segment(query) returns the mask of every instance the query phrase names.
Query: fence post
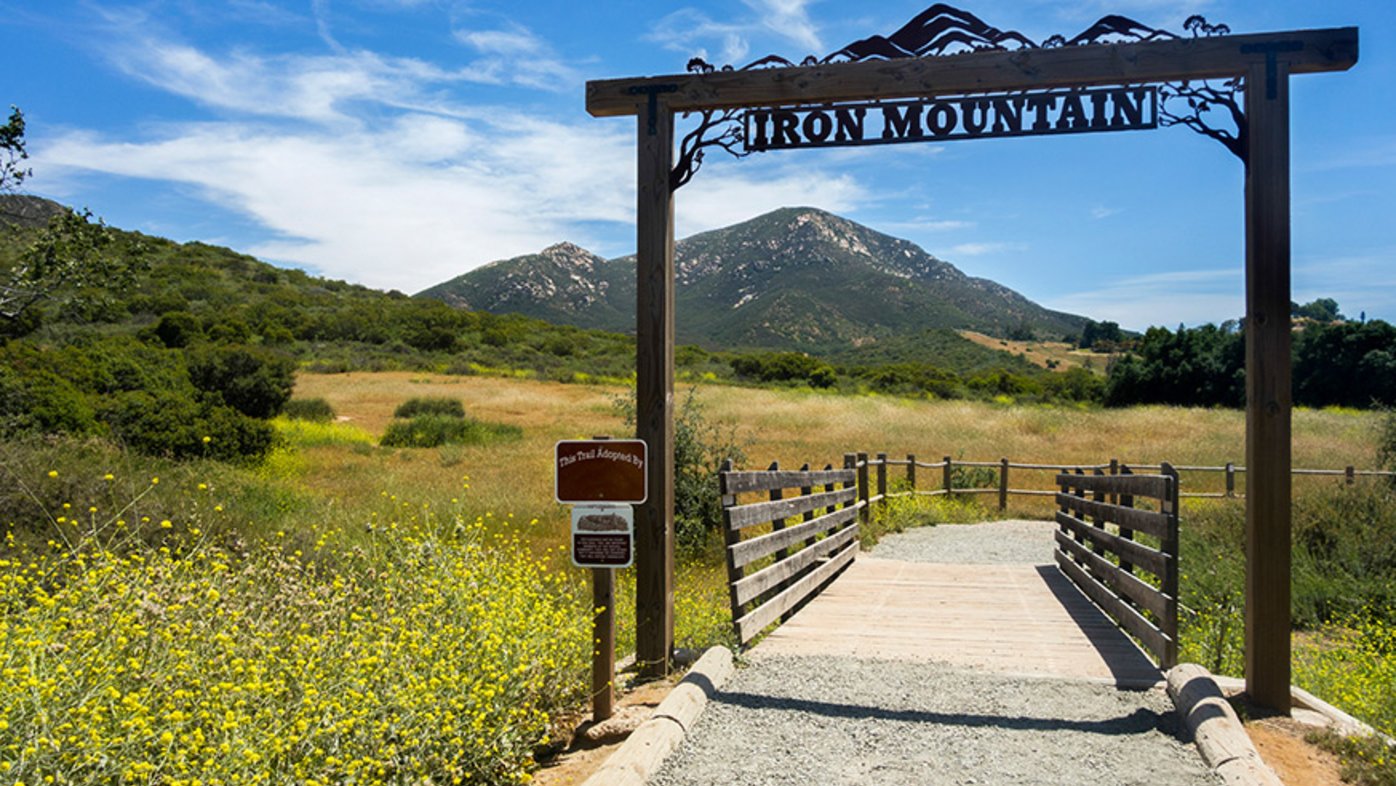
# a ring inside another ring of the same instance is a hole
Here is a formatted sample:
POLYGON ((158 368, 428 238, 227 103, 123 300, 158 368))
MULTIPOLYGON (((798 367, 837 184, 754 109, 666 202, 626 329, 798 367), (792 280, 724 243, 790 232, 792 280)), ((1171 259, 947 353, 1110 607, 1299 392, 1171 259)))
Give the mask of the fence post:
POLYGON ((1235 496, 1235 467, 1233 462, 1228 462, 1225 467, 1225 496, 1229 498, 1235 496))
MULTIPOLYGON (((850 471, 856 467, 856 456, 852 453, 845 453, 843 468, 850 471)), ((846 508, 857 503, 855 502, 845 503, 844 507, 846 508)), ((844 489, 848 488, 847 484, 845 484, 844 489)))
MULTIPOLYGON (((1109 473, 1111 476, 1115 476, 1119 474, 1119 462, 1117 458, 1112 458, 1110 461, 1109 473)), ((1118 504, 1118 495, 1114 493, 1109 494, 1109 502, 1112 504, 1118 504)))
POLYGON ((880 499, 880 508, 885 508, 887 503, 886 497, 887 489, 887 453, 877 453, 877 459, 878 465, 876 478, 877 490, 877 494, 880 499))
POLYGON ((1162 539, 1161 550, 1167 555, 1162 589, 1166 598, 1165 613, 1163 621, 1168 639, 1160 666, 1166 670, 1177 664, 1178 650, 1179 537, 1179 473, 1167 462, 1161 465, 1161 472, 1171 479, 1167 489, 1167 499, 1161 502, 1161 508, 1168 516, 1166 537, 1162 539))
POLYGON ((857 455, 857 462, 858 496, 863 505, 861 512, 861 522, 865 525, 870 524, 870 495, 868 465, 868 454, 860 451, 857 455))
POLYGON ((1345 477, 1347 485, 1353 485, 1355 481, 1355 467, 1349 464, 1345 469, 1345 477))
POLYGON ((1002 511, 1007 509, 1008 484, 1009 458, 1001 458, 999 485, 999 509, 1002 511))
MULTIPOLYGON (((1134 508, 1134 496, 1131 494, 1120 494, 1118 497, 1118 503, 1121 507, 1130 508, 1134 508)), ((1134 570, 1134 565, 1122 557, 1119 559, 1120 567, 1124 572, 1133 574, 1134 570)), ((1134 540, 1134 530, 1121 527, 1119 533, 1122 538, 1128 540, 1134 540)), ((1129 475, 1134 473, 1126 466, 1121 465, 1118 469, 1121 475, 1129 475)))
POLYGON ((952 460, 950 456, 945 456, 943 467, 943 485, 944 491, 948 496, 952 490, 952 460))
POLYGON ((913 495, 916 489, 916 458, 914 454, 907 454, 907 481, 909 488, 913 495))
MULTIPOLYGON (((1105 516, 1099 515, 1092 516, 1094 525, 1101 530, 1105 530, 1107 520, 1105 516)), ((1093 501, 1104 504, 1107 500, 1107 495, 1102 491, 1096 491, 1091 494, 1093 501)), ((1106 552, 1105 547, 1099 544, 1093 544, 1093 551, 1099 556, 1104 556, 1106 552)), ((1092 474, 1096 476, 1104 476, 1105 472, 1098 467, 1094 469, 1092 474)))
POLYGON ((736 622, 743 616, 742 608, 743 604, 737 602, 736 582, 744 577, 745 569, 736 566, 732 548, 741 541, 740 531, 733 527, 731 521, 731 508, 737 504, 737 496, 728 491, 728 473, 734 469, 731 459, 725 459, 720 467, 719 476, 719 485, 722 507, 722 525, 728 574, 729 603, 734 634, 739 642, 741 638, 741 631, 736 622))
MULTIPOLYGON (((783 499, 784 495, 783 489, 777 488, 769 490, 769 501, 777 501, 783 499)), ((786 522, 784 518, 771 520, 772 532, 782 530, 786 527, 786 522)), ((786 559, 789 554, 788 548, 778 549, 775 555, 776 562, 786 559)), ((775 472, 779 471, 779 461, 773 461, 768 468, 768 472, 775 472)))

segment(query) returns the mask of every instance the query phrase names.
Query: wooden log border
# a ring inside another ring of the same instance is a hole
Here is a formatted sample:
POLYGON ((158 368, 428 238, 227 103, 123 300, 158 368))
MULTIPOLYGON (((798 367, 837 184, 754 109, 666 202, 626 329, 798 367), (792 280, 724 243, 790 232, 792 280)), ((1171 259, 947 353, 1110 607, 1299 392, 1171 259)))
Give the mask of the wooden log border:
POLYGON ((1123 629, 1144 644, 1164 670, 1176 665, 1178 629, 1178 474, 1170 465, 1163 464, 1158 475, 1132 474, 1126 466, 1119 475, 1061 473, 1055 478, 1060 490, 1055 496, 1058 504, 1055 560, 1063 572, 1123 629), (1136 497, 1157 499, 1158 512, 1133 508, 1136 497), (1158 549, 1134 541, 1135 531, 1158 538, 1158 549), (1154 575, 1151 581, 1138 573, 1137 568, 1154 575), (1107 529, 1112 524, 1118 532, 1107 529))
POLYGON ((866 495, 860 499, 860 482, 866 488, 867 464, 848 456, 843 469, 781 470, 776 463, 767 471, 735 471, 727 461, 719 473, 732 620, 739 644, 745 646, 766 628, 783 619, 818 592, 854 559, 859 548, 859 513, 867 509, 866 495), (738 495, 768 491, 770 499, 742 504, 738 495), (747 531, 769 524, 771 531, 743 537, 747 531), (771 556, 770 564, 752 565, 771 556))

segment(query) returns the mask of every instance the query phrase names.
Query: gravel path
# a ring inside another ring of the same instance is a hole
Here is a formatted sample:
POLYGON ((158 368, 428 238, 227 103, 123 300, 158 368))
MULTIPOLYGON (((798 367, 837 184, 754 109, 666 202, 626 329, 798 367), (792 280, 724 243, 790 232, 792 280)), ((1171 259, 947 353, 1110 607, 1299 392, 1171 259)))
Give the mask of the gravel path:
POLYGON ((900 533, 886 535, 870 553, 874 557, 920 562, 959 564, 1053 564, 1052 552, 1054 547, 1053 532, 1057 525, 1049 521, 1004 520, 969 525, 945 524, 913 528, 900 533))
POLYGON ((651 782, 657 786, 755 786, 801 784, 856 786, 967 784, 1115 785, 1218 784, 1192 747, 1175 739, 1176 717, 1170 702, 1160 691, 1128 692, 1099 684, 1015 678, 958 671, 936 665, 826 657, 761 656, 758 648, 751 660, 716 695, 684 743, 651 782))
MULTIPOLYGON (((969 784, 1111 785, 1220 784, 1191 745, 1178 741, 1175 709, 1163 691, 1123 691, 1104 684, 1006 676, 958 670, 948 665, 824 656, 764 655, 758 645, 743 668, 717 694, 683 744, 651 782, 657 786, 757 786, 799 784, 858 786, 969 784)), ((879 558, 959 564, 1051 564, 1054 526, 1047 521, 1008 521, 923 527, 888 536, 870 553, 879 558)))

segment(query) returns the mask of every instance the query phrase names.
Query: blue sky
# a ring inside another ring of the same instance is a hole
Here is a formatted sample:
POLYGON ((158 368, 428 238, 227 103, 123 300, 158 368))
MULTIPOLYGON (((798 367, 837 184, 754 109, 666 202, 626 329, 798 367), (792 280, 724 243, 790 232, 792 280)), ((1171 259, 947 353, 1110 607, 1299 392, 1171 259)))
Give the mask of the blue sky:
MULTIPOLYGON (((378 287, 413 292, 491 261, 569 240, 608 257, 634 251, 634 119, 593 119, 583 110, 586 80, 680 72, 691 55, 738 66, 771 52, 798 61, 873 34, 893 32, 929 3, 738 0, 579 3, 427 0, 146 0, 142 2, 0 1, 0 102, 25 110, 34 173, 30 191, 91 209, 114 226, 227 245, 272 262, 378 287)), ((972 274, 992 278, 1048 306, 1137 327, 1226 320, 1243 313, 1242 167, 1221 145, 1179 127, 1153 131, 810 151, 775 151, 736 161, 715 153, 675 200, 679 236, 738 222, 784 205, 814 205, 914 242, 972 274)), ((961 3, 991 24, 1041 40, 1054 33, 1074 35, 1108 12, 1177 31, 1192 12, 1245 32, 1359 25, 1361 58, 1352 71, 1293 78, 1293 294, 1298 301, 1334 296, 1347 314, 1396 320, 1396 104, 1396 4, 1388 0, 1076 0, 961 3)))

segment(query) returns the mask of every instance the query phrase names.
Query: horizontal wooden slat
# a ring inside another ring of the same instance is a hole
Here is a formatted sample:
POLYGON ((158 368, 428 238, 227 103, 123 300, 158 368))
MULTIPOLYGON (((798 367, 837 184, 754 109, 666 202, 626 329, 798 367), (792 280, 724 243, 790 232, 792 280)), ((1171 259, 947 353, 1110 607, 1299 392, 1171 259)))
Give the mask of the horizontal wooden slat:
POLYGON ((733 530, 800 515, 806 512, 828 507, 852 501, 857 496, 857 488, 851 488, 733 507, 727 509, 728 526, 733 530))
POLYGON ((859 544, 855 542, 848 545, 831 559, 809 573, 761 606, 736 621, 736 626, 740 643, 745 644, 767 626, 795 606, 841 569, 852 562, 859 548, 859 544))
POLYGON ((1167 514, 1095 501, 1073 495, 1058 493, 1054 496, 1058 504, 1069 508, 1079 515, 1089 515, 1098 520, 1102 518, 1123 528, 1145 533, 1162 539, 1167 537, 1170 518, 1167 514))
POLYGON ((803 523, 733 544, 728 547, 734 567, 742 567, 760 558, 851 521, 861 506, 861 505, 838 510, 803 523))
POLYGON ((1056 530, 1055 535, 1059 548, 1081 562, 1085 562, 1095 577, 1117 593, 1130 599, 1137 605, 1151 611, 1161 620, 1167 619, 1168 598, 1162 591, 1091 551, 1068 536, 1062 530, 1056 530))
POLYGON ((1165 554, 1136 542, 1124 539, 1059 511, 1055 514, 1057 523, 1084 536, 1096 544, 1113 552, 1125 561, 1149 571, 1160 578, 1164 575, 1167 558, 1165 554))
POLYGON ((856 471, 850 469, 807 471, 736 471, 720 473, 722 494, 733 494, 780 489, 803 488, 841 483, 853 483, 856 479, 856 471))
POLYGON ((1161 475, 1081 475, 1069 473, 1063 473, 1056 476, 1057 485, 1101 493, 1146 496, 1162 499, 1167 498, 1169 477, 1161 475))
POLYGON ((1146 648, 1153 652, 1157 660, 1162 661, 1166 654, 1169 637, 1151 624, 1148 620, 1111 593, 1108 589, 1086 573, 1083 569, 1060 551, 1054 552, 1059 566, 1086 595, 1118 623, 1125 630, 1143 642, 1146 648))
POLYGON ((1245 74, 1252 63, 1265 61, 1265 47, 1299 44, 1299 50, 1278 53, 1293 73, 1346 70, 1357 62, 1358 28, 1341 28, 1178 39, 1148 42, 962 53, 951 57, 926 57, 779 68, 723 71, 590 81, 586 86, 586 109, 593 117, 636 115, 653 95, 668 109, 678 112, 717 108, 882 99, 1063 87, 1227 78, 1245 74))
POLYGON ((1109 464, 1093 465, 1069 465, 1047 464, 1020 464, 1010 462, 1009 467, 1015 469, 1050 471, 1054 470, 1059 472, 1072 471, 1079 469, 1085 470, 1106 469, 1110 466, 1109 464))
POLYGON ((734 583, 733 591, 737 605, 745 604, 794 576, 820 559, 834 553, 858 535, 858 525, 854 523, 822 540, 810 545, 787 558, 760 570, 734 583))

